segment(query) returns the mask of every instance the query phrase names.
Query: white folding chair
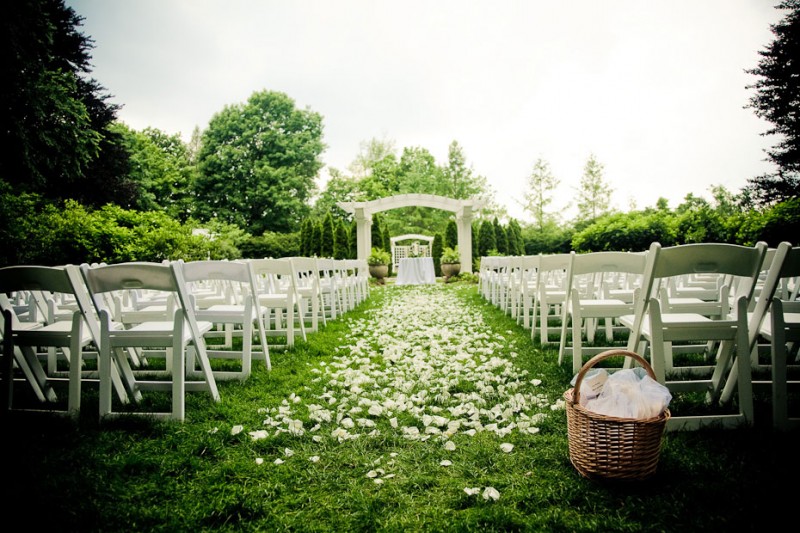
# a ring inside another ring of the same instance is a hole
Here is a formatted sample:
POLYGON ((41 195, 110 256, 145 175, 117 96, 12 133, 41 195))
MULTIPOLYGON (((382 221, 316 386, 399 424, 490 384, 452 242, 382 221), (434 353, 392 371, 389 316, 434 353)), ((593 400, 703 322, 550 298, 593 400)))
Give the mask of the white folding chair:
MULTIPOLYGON (((798 352, 800 345, 800 302, 797 297, 798 282, 800 278, 800 247, 792 247, 790 243, 782 242, 770 255, 771 259, 753 311, 749 316, 749 331, 754 391, 771 391, 773 427, 778 430, 788 430, 800 427, 800 414, 789 412, 788 392, 790 387, 796 390, 800 386, 798 352), (761 361, 762 351, 767 354, 769 362, 765 364, 761 361), (794 377, 790 377, 790 369, 794 377)), ((722 394, 722 402, 729 402, 732 391, 727 385, 722 394)))
POLYGON ((259 304, 264 312, 267 337, 275 339, 269 347, 279 349, 285 349, 293 347, 298 334, 303 341, 307 341, 305 322, 301 314, 301 298, 298 292, 297 283, 298 276, 295 270, 293 262, 289 259, 278 259, 266 258, 245 260, 252 271, 258 290, 259 304))
POLYGON ((344 291, 341 273, 341 269, 343 265, 343 260, 339 260, 328 258, 317 258, 317 263, 318 275, 322 304, 323 313, 327 319, 335 320, 340 315, 344 313, 344 291))
POLYGON ((205 321, 197 321, 190 301, 186 283, 178 263, 131 262, 93 267, 82 265, 82 273, 99 314, 101 326, 100 357, 100 417, 105 418, 125 414, 132 414, 185 420, 185 392, 190 391, 207 391, 214 401, 220 401, 220 396, 207 354, 203 335, 212 329, 213 323, 205 321), (156 291, 175 301, 174 312, 166 319, 140 322, 124 329, 118 329, 112 319, 113 313, 106 305, 103 295, 110 293, 133 291, 156 291), (139 393, 145 390, 171 392, 171 408, 144 412, 137 410, 122 412, 115 410, 112 400, 110 372, 113 365, 117 365, 128 387, 139 393), (162 349, 165 363, 163 370, 150 367, 134 371, 129 357, 130 351, 162 349), (187 367, 192 368, 195 357, 200 367, 200 379, 189 379, 187 367))
POLYGON ((560 253, 558 254, 542 255, 539 260, 537 279, 536 297, 537 303, 533 308, 531 335, 531 339, 535 339, 537 314, 539 319, 539 330, 540 344, 545 345, 549 343, 549 328, 552 318, 560 319, 562 306, 565 304, 567 296, 566 286, 567 270, 571 257, 570 253, 560 253))
POLYGON ((581 254, 572 253, 567 272, 566 291, 570 294, 562 308, 562 320, 559 350, 559 366, 566 355, 572 355, 573 372, 577 373, 584 364, 583 356, 596 354, 611 348, 616 321, 619 317, 633 313, 635 295, 644 271, 647 255, 640 253, 610 251, 581 254), (606 346, 586 348, 583 345, 583 336, 592 343, 597 322, 601 319, 606 320, 606 346), (571 344, 566 340, 571 330, 571 344))
MULTIPOLYGON (((77 416, 80 410, 82 382, 87 381, 97 382, 99 373, 86 364, 89 358, 97 363, 97 351, 100 344, 100 325, 78 267, 74 265, 58 267, 22 265, 0 268, 0 304, 4 318, 2 326, 4 368, 2 397, 4 410, 13 409, 14 364, 18 368, 31 387, 37 399, 45 405, 41 410, 77 416), (26 292, 50 310, 40 322, 20 322, 11 302, 6 295, 26 292), (61 411, 54 406, 58 398, 53 386, 57 382, 68 382, 67 407, 61 411), (67 298, 76 304, 67 316, 55 317, 56 299, 63 301, 67 298), (59 370, 57 362, 63 358, 67 365, 66 371, 59 370), (42 363, 42 358, 48 360, 47 369, 42 363)), ((129 398, 115 369, 109 370, 114 387, 121 401, 127 403, 129 398)))
POLYGON ((708 402, 716 401, 715 394, 730 375, 731 368, 736 367, 736 389, 738 393, 738 412, 702 415, 685 415, 674 412, 667 425, 668 430, 691 430, 712 425, 727 427, 748 426, 753 424, 753 402, 749 350, 747 309, 760 273, 767 248, 763 241, 752 247, 713 243, 690 244, 663 248, 657 242, 650 245, 640 294, 635 303, 635 313, 619 319, 630 331, 627 349, 643 355, 649 349, 650 361, 658 381, 668 387, 673 394, 694 391, 705 392, 708 402), (671 277, 693 273, 703 273, 733 276, 735 289, 730 314, 717 319, 698 313, 663 312, 658 295, 659 286, 671 277), (719 342, 716 354, 705 354, 702 364, 684 364, 676 366, 673 357, 673 343, 693 342, 719 342))
POLYGON ((299 297, 298 304, 299 314, 305 325, 307 332, 317 332, 320 328, 320 322, 323 326, 327 324, 327 317, 325 313, 318 261, 316 257, 299 257, 284 258, 293 262, 294 269, 297 277, 296 281, 297 293, 299 297))
POLYGON ((532 328, 532 324, 531 319, 534 314, 533 309, 539 303, 536 295, 539 266, 541 255, 528 255, 519 257, 519 267, 520 271, 519 280, 516 290, 517 291, 518 307, 517 322, 521 324, 525 329, 532 328))
POLYGON ((217 380, 242 379, 249 377, 253 358, 263 359, 268 370, 272 368, 265 331, 264 316, 257 298, 257 286, 252 272, 247 263, 238 261, 212 260, 178 262, 188 287, 189 293, 197 320, 210 322, 222 326, 223 332, 212 330, 206 333, 206 351, 210 359, 240 360, 239 370, 213 370, 217 380), (209 287, 209 282, 224 284, 203 295, 201 287, 209 287), (233 337, 241 338, 242 350, 233 350, 233 337), (220 346, 214 342, 221 334, 224 338, 224 344, 220 346), (259 340, 258 349, 254 351, 253 342, 257 335, 259 340), (228 294, 224 300, 219 300, 219 294, 228 294), (197 304, 202 301, 205 296, 205 305, 197 304), (210 293, 211 301, 207 301, 210 293))

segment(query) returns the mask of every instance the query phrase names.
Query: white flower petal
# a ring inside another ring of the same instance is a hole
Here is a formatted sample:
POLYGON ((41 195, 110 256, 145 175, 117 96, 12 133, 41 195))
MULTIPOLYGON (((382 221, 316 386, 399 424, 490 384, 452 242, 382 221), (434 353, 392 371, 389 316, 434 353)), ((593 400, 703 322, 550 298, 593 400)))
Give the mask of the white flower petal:
POLYGON ((438 463, 442 466, 447 467, 452 465, 452 462, 449 460, 443 460, 438 463))
POLYGON ((488 501, 491 500, 495 501, 500 498, 500 494, 495 488, 491 487, 485 487, 482 495, 484 499, 488 501))
POLYGON ((234 425, 231 429, 231 435, 236 435, 242 432, 244 428, 243 427, 242 425, 234 425))
POLYGON ((501 450, 506 453, 510 453, 513 449, 514 445, 510 443, 502 443, 500 446, 501 450))

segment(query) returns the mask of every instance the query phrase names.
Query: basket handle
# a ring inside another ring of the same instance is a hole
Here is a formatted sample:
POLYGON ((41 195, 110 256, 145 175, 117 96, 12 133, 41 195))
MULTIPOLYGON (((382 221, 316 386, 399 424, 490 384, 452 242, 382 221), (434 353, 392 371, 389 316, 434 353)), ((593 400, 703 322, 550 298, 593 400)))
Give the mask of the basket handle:
POLYGON ((575 404, 579 404, 580 396, 580 387, 585 374, 597 363, 608 358, 621 355, 633 358, 644 368, 652 379, 657 380, 656 376, 651 366, 643 357, 636 353, 627 350, 617 349, 608 350, 596 355, 584 364, 578 373, 574 387, 573 394, 573 400, 575 404))

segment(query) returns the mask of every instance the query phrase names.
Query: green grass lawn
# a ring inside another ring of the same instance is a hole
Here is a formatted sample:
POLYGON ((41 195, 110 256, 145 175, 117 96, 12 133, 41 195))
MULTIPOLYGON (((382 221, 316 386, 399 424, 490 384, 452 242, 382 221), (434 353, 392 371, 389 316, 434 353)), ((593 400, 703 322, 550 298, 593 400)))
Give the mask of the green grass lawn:
POLYGON ((74 531, 677 531, 762 530, 793 515, 789 502, 798 476, 798 433, 777 434, 770 429, 768 405, 760 404, 754 429, 666 434, 657 474, 645 482, 611 483, 583 479, 569 463, 565 410, 559 403, 572 378, 570 362, 557 366, 557 343, 546 350, 531 342, 529 332, 479 297, 475 284, 440 284, 426 287, 372 287, 371 299, 286 352, 273 351, 271 373, 258 363, 247 382, 220 382, 221 403, 215 403, 204 393, 188 393, 186 421, 178 424, 131 417, 97 424, 96 388, 86 385, 81 418, 76 422, 43 414, 10 413, 2 422, 7 467, 4 473, 6 514, 37 530, 74 531))

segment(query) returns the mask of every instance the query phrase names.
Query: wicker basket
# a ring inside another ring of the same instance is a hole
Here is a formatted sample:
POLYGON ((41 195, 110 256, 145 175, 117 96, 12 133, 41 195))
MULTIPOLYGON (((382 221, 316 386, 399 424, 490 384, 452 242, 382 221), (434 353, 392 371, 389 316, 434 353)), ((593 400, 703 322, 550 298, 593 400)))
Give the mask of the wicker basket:
POLYGON ((595 364, 610 357, 623 355, 635 359, 655 380, 655 374, 647 361, 637 354, 626 350, 608 350, 593 357, 579 370, 574 387, 565 392, 570 460, 579 473, 588 479, 643 480, 653 475, 656 470, 666 423, 670 416, 668 409, 656 417, 645 419, 617 418, 589 411, 579 404, 579 390, 584 376, 595 364))

